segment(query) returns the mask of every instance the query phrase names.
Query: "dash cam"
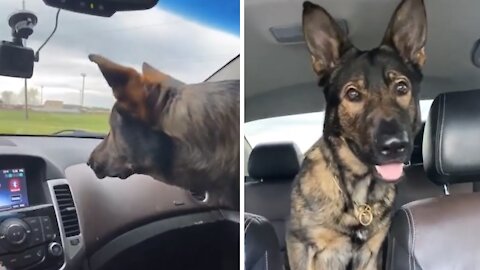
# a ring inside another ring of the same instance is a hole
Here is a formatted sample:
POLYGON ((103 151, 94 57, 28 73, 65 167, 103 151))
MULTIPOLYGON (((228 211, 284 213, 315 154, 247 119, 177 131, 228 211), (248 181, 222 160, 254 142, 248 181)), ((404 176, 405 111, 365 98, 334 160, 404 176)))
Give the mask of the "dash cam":
POLYGON ((29 11, 21 10, 11 15, 9 19, 9 26, 11 27, 13 40, 11 41, 0 41, 0 75, 5 76, 23 78, 31 78, 33 74, 33 70, 35 59, 35 55, 33 49, 29 48, 24 45, 29 36, 33 33, 33 27, 37 24, 38 20, 36 15, 29 11))

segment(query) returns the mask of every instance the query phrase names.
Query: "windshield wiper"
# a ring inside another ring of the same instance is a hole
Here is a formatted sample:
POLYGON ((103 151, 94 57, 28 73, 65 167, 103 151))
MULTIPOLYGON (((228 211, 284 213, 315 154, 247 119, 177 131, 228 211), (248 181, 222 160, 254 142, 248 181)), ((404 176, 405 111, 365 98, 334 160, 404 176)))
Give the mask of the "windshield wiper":
POLYGON ((52 135, 55 136, 71 137, 86 138, 104 138, 105 136, 105 134, 101 133, 89 132, 89 131, 70 129, 65 129, 53 133, 52 135))

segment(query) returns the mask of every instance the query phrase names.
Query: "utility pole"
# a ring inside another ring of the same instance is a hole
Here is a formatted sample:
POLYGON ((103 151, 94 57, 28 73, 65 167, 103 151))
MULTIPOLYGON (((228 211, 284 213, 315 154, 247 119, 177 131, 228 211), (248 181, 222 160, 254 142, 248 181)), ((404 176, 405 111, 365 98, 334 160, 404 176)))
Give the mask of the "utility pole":
POLYGON ((43 106, 43 90, 44 86, 42 85, 41 84, 40 97, 40 105, 43 106))
MULTIPOLYGON (((25 119, 27 120, 29 119, 28 108, 28 91, 27 84, 27 80, 25 77, 24 82, 24 88, 25 94, 24 92, 25 106, 25 119)), ((25 0, 22 1, 22 7, 24 11, 25 9, 25 0)), ((24 43, 26 43, 25 41, 24 43)))
POLYGON ((85 85, 85 81, 86 73, 82 73, 80 74, 82 77, 82 83, 81 96, 81 100, 80 107, 83 108, 84 106, 84 95, 85 85))
POLYGON ((27 91, 28 93, 27 83, 27 79, 24 79, 24 90, 25 94, 24 92, 25 109, 25 119, 27 120, 29 119, 28 106, 28 96, 27 91))

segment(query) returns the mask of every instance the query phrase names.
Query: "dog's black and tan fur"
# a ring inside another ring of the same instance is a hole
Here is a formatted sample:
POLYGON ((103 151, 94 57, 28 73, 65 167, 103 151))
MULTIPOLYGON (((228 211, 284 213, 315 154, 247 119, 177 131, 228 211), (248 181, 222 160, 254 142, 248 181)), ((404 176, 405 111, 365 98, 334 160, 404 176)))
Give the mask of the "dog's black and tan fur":
POLYGON ((421 125, 419 106, 419 89, 422 76, 421 69, 425 61, 426 25, 426 14, 423 0, 403 0, 397 8, 390 22, 381 45, 373 50, 363 51, 356 49, 329 14, 319 6, 305 1, 303 8, 303 29, 312 60, 314 70, 318 75, 325 92, 326 106, 323 137, 307 152, 301 170, 294 183, 291 198, 291 215, 287 238, 288 256, 291 270, 312 270, 377 269, 380 265, 379 253, 389 228, 393 203, 396 193, 394 182, 382 179, 374 166, 396 162, 408 162, 413 146, 413 138, 421 125), (368 226, 361 225, 358 218, 358 204, 367 204, 372 207, 373 219, 368 226), (388 140, 400 136, 405 143, 391 151, 386 151, 379 142, 388 140))
POLYGON ((155 69, 144 62, 142 75, 132 68, 122 66, 98 55, 90 55, 89 59, 97 64, 112 90, 116 100, 110 115, 110 132, 92 153, 88 163, 100 179, 106 176, 125 178, 135 173, 139 173, 149 175, 158 180, 190 190, 199 192, 208 191, 212 202, 234 209, 239 209, 239 81, 235 80, 187 85, 155 69))

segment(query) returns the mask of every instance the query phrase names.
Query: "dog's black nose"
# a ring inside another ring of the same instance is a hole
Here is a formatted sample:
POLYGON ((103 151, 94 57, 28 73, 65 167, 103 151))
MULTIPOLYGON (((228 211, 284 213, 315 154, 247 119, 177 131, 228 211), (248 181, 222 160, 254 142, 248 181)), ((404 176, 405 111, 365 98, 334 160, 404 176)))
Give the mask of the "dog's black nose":
POLYGON ((377 147, 378 153, 380 153, 383 157, 388 158, 394 158, 405 153, 409 145, 409 140, 407 132, 401 132, 394 135, 387 135, 379 136, 377 140, 377 147))

